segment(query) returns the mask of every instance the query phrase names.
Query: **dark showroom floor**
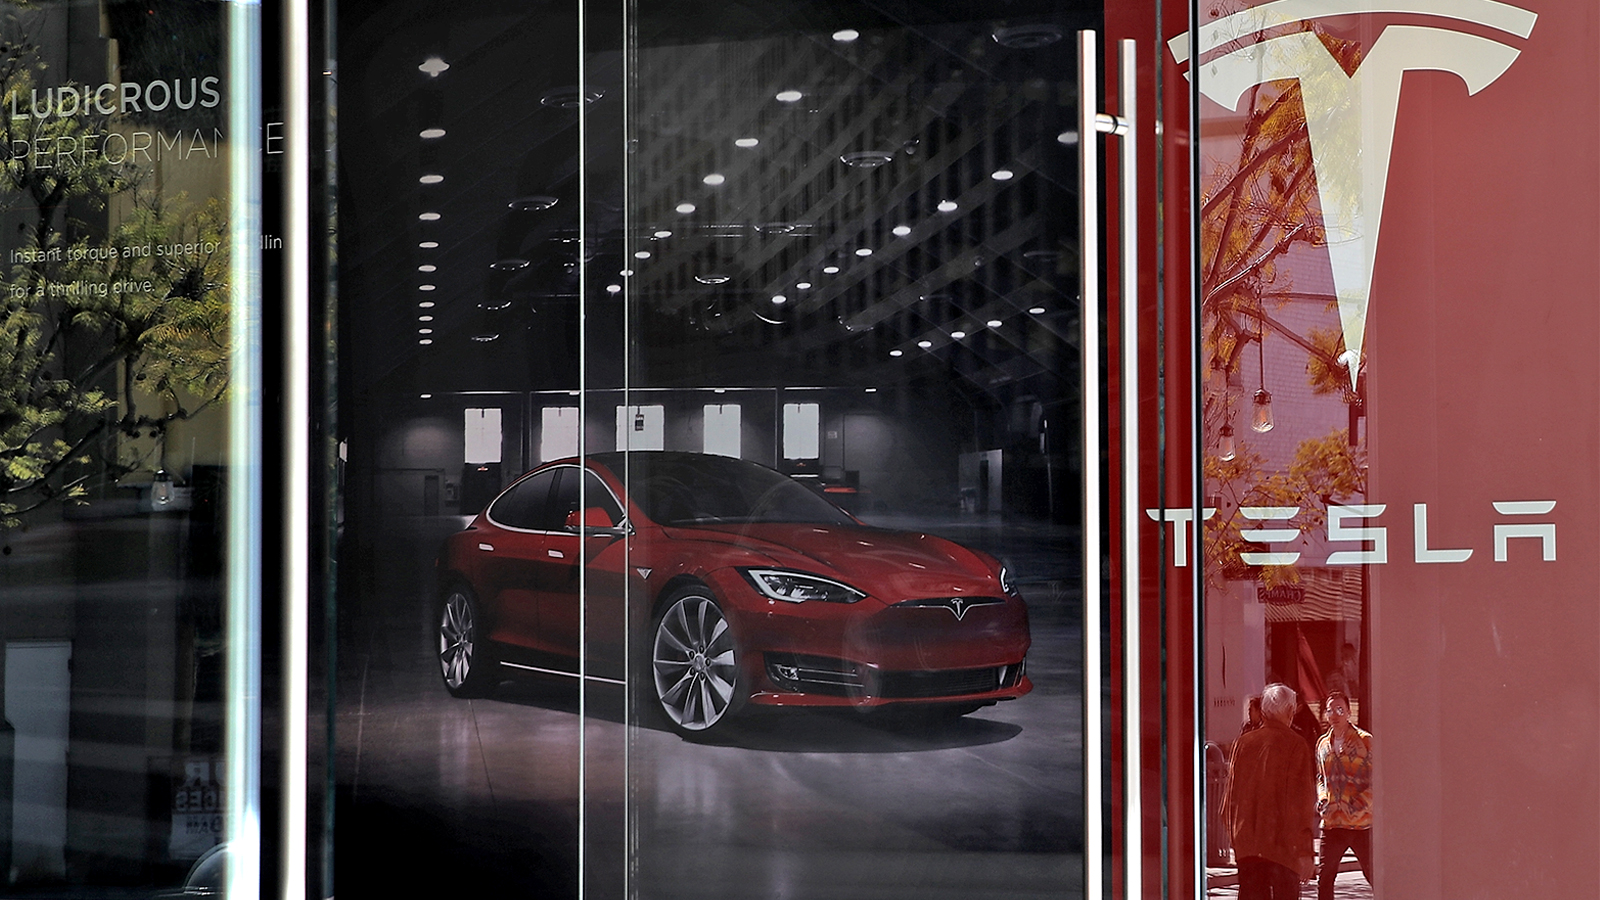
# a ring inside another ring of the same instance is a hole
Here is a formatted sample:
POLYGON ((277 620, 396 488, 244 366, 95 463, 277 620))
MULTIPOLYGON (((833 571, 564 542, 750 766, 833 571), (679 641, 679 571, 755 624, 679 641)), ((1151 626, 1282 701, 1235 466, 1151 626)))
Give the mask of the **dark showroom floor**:
POLYGON ((574 897, 582 868, 586 897, 796 900, 866 898, 1017 898, 1079 895, 1082 833, 1077 580, 1063 561, 1076 555, 1073 536, 1053 529, 973 522, 893 522, 894 528, 919 527, 1007 557, 1019 571, 1032 622, 1031 695, 942 724, 852 714, 786 713, 749 716, 713 742, 691 743, 656 727, 628 727, 622 687, 595 684, 584 699, 588 725, 580 730, 578 690, 570 681, 504 683, 488 700, 454 700, 445 692, 434 662, 430 598, 434 549, 459 518, 390 521, 365 578, 371 589, 345 603, 341 632, 337 759, 337 892, 346 895, 574 897))

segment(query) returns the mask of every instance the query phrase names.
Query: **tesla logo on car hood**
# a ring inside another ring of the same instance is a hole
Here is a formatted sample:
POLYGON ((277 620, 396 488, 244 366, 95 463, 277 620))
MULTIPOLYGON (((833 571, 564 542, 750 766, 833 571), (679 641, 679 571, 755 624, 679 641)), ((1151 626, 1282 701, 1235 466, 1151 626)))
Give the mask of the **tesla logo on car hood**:
POLYGON ((1409 13, 1466 22, 1527 39, 1537 18, 1533 12, 1493 0, 1274 0, 1223 17, 1198 28, 1198 48, 1192 48, 1187 32, 1168 42, 1174 60, 1199 64, 1200 91, 1223 106, 1234 110, 1251 86, 1275 80, 1297 80, 1301 89, 1325 233, 1353 388, 1358 374, 1402 77, 1406 71, 1425 69, 1448 71, 1462 78, 1469 94, 1476 94, 1502 75, 1519 55, 1520 49, 1490 38, 1435 26, 1389 25, 1373 43, 1355 73, 1347 74, 1312 30, 1273 35, 1273 28, 1322 17, 1377 12, 1409 13), (1199 55, 1253 35, 1271 35, 1256 39, 1200 64, 1199 55))
POLYGON ((1004 600, 1000 598, 984 597, 951 597, 908 601, 902 602, 898 606, 910 608, 943 608, 952 613, 958 621, 963 619, 966 613, 972 608, 978 606, 995 605, 1004 604, 1004 600))

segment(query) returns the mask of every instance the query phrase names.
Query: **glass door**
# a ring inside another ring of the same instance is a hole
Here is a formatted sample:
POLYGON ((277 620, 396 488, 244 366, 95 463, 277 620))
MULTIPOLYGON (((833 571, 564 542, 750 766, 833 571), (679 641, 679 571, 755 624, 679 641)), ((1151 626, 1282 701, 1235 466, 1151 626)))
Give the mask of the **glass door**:
POLYGON ((1200 4, 1200 29, 1170 42, 1170 61, 1193 77, 1199 118, 1196 297, 1201 498, 1182 514, 1199 529, 1202 548, 1189 571, 1203 589, 1204 735, 1208 767, 1206 878, 1212 894, 1245 896, 1261 878, 1316 877, 1319 897, 1439 897, 1527 893, 1573 897, 1592 894, 1593 778, 1595 673, 1595 457, 1594 156, 1570 148, 1591 146, 1595 106, 1587 42, 1596 35, 1592 11, 1580 3, 1461 3, 1421 6, 1200 4), (1529 115, 1550 124, 1530 133, 1507 125, 1529 115), (1267 799, 1265 773, 1283 780, 1279 799, 1267 799))

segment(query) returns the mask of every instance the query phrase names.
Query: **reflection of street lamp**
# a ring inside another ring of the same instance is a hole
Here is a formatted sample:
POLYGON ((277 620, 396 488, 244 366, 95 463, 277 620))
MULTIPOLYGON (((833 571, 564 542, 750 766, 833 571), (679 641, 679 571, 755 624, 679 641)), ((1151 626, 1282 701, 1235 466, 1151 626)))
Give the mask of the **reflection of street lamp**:
POLYGON ((1219 458, 1223 461, 1230 461, 1236 457, 1236 449, 1233 430, 1230 424, 1225 423, 1221 427, 1219 434, 1220 438, 1219 445, 1219 458))
POLYGON ((152 503, 156 506, 164 506, 171 502, 173 494, 174 480, 170 474, 162 467, 154 473, 152 481, 152 503))
POLYGON ((1253 430, 1259 433, 1270 432, 1274 426, 1274 422, 1271 393, 1263 387, 1254 392, 1251 425, 1253 430))
POLYGON ((1257 343, 1258 347, 1258 390, 1254 393, 1251 423, 1252 429, 1260 434, 1271 431, 1275 425, 1271 406, 1272 394, 1265 389, 1264 380, 1264 339, 1265 323, 1258 319, 1257 343))

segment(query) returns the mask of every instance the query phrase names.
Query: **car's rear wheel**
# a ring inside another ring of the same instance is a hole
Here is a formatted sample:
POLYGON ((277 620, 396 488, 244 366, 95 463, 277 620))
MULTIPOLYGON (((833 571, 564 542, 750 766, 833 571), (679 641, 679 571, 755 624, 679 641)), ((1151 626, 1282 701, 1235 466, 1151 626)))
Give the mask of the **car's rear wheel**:
POLYGON ((718 727, 738 712, 745 700, 746 689, 739 671, 740 652, 723 610, 704 588, 689 588, 676 593, 665 601, 651 628, 649 669, 656 701, 674 730, 691 735, 702 735, 718 727))
POLYGON ((441 674, 448 691, 455 697, 483 696, 494 685, 498 674, 498 664, 484 639, 482 618, 478 602, 470 589, 460 584, 449 588, 440 600, 438 632, 438 658, 441 674))

